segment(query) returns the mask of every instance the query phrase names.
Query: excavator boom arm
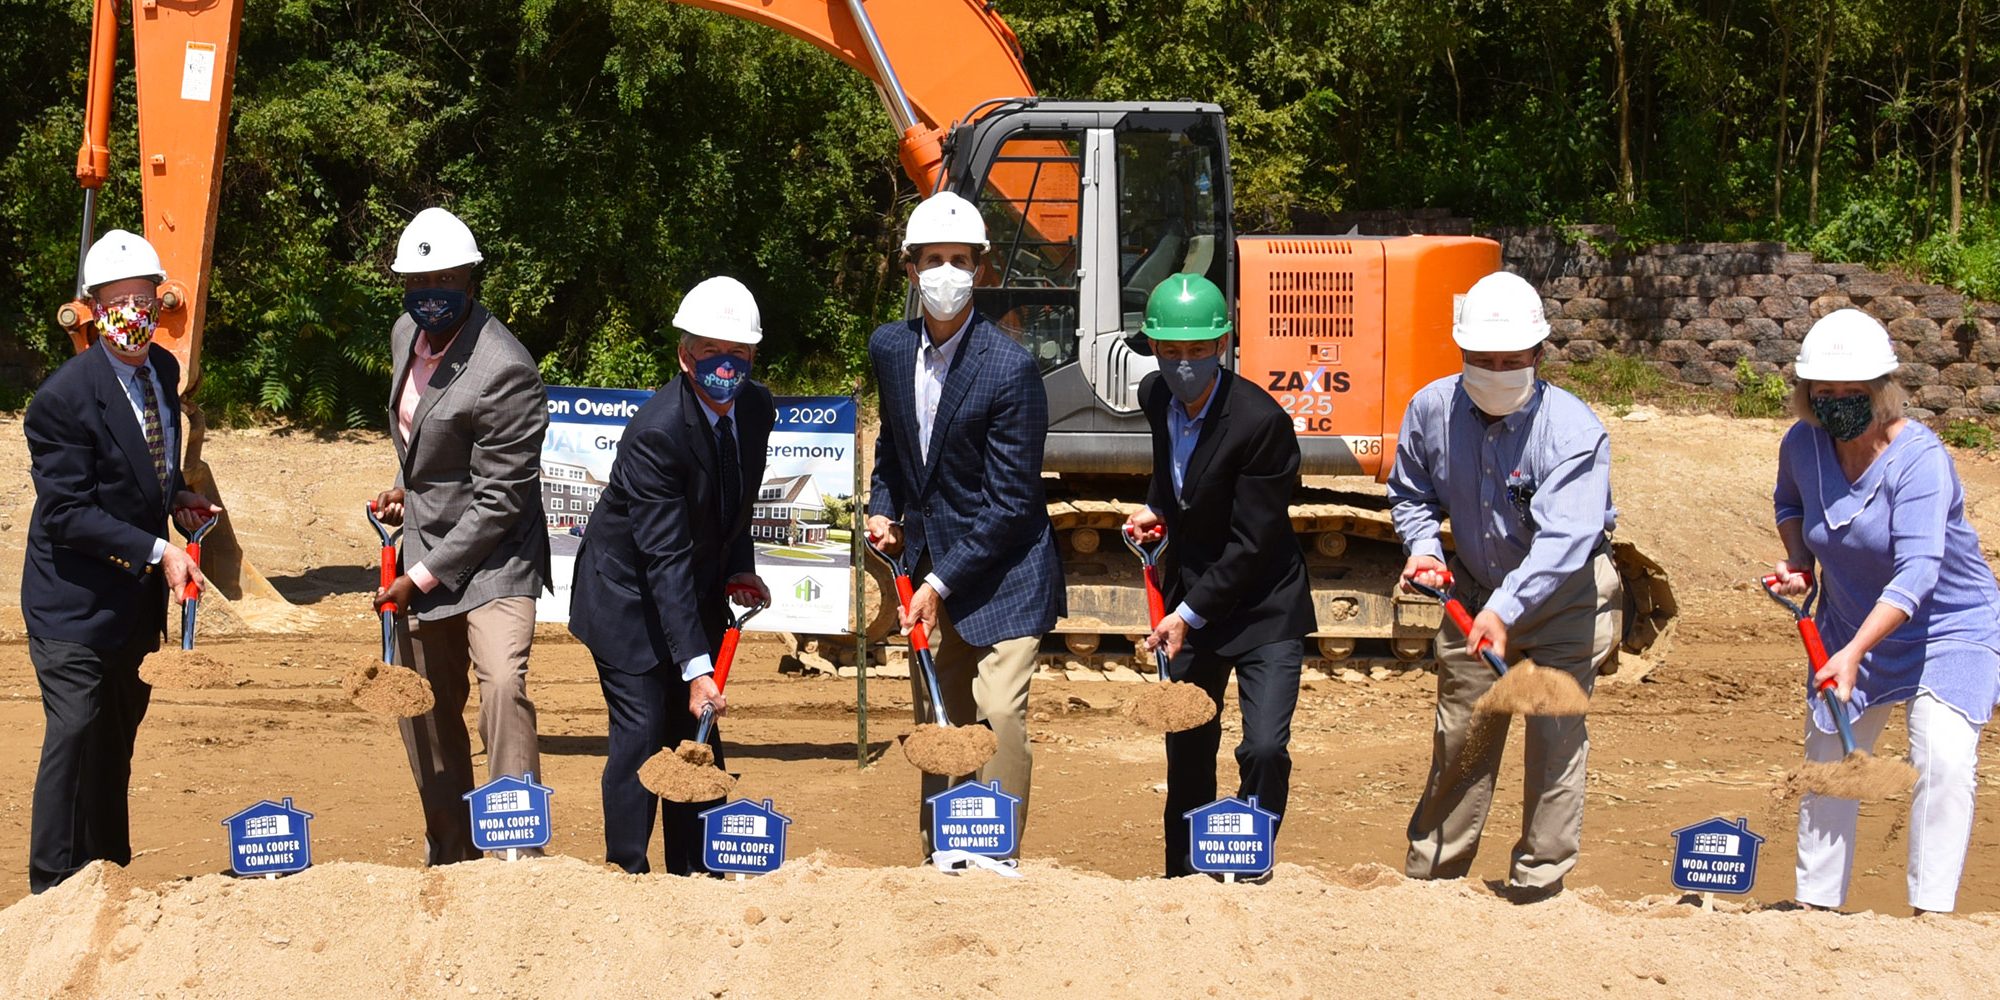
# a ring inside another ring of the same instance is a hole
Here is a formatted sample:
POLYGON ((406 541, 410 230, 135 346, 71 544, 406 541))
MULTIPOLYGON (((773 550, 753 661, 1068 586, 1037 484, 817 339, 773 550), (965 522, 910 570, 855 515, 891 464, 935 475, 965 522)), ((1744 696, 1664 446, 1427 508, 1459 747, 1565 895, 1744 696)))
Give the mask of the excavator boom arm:
POLYGON ((924 193, 936 191, 942 180, 942 139, 951 124, 981 104, 995 98, 1032 96, 1035 92, 1023 66, 1017 37, 985 0, 673 0, 764 25, 813 44, 869 78, 876 85, 891 118, 903 134, 898 154, 905 171, 924 193))

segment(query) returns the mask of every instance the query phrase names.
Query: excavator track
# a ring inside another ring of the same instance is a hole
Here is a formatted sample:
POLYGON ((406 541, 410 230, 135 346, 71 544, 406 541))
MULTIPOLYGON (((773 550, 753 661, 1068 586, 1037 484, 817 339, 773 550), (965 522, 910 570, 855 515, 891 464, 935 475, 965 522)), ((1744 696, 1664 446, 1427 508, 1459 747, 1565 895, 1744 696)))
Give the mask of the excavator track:
MULTIPOLYGON (((1426 661, 1442 617, 1441 608, 1429 598, 1401 593, 1395 585, 1403 560, 1384 489, 1370 480, 1341 478, 1300 489, 1288 512, 1307 560, 1318 627, 1307 644, 1306 668, 1330 675, 1343 670, 1405 667, 1426 661)), ((1064 564, 1069 611, 1043 645, 1042 667, 1065 672, 1096 672, 1126 679, 1151 679, 1153 670, 1135 651, 1135 642, 1149 631, 1140 564, 1117 535, 1127 515, 1142 504, 1133 483, 1103 478, 1050 481, 1049 515, 1064 564), (1104 490, 1115 481, 1122 490, 1104 490)), ((1668 573, 1633 543, 1614 539, 1612 556, 1625 586, 1623 653, 1644 654, 1668 635, 1678 610, 1668 573)), ((893 608, 877 606, 868 631, 873 642, 894 634, 893 608)), ((1616 655, 1601 670, 1608 675, 1618 669, 1616 655)), ((1447 551, 1454 547, 1448 525, 1444 538, 1447 551)), ((879 588, 889 583, 872 565, 879 588)), ((900 649, 890 650, 889 662, 898 664, 900 649)))

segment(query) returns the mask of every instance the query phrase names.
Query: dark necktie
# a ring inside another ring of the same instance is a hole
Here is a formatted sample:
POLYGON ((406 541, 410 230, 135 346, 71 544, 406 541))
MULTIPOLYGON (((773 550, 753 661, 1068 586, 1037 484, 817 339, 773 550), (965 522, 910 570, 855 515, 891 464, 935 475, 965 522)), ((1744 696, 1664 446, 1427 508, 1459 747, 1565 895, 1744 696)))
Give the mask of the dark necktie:
POLYGON ((718 462, 721 484, 720 493, 721 523, 725 531, 733 527, 736 515, 740 507, 742 485, 737 445, 734 437, 731 417, 724 415, 716 423, 718 462))
POLYGON ((143 431, 153 464, 158 484, 162 495, 166 495, 168 480, 168 471, 161 413, 153 387, 150 365, 141 365, 134 372, 141 403, 143 431))

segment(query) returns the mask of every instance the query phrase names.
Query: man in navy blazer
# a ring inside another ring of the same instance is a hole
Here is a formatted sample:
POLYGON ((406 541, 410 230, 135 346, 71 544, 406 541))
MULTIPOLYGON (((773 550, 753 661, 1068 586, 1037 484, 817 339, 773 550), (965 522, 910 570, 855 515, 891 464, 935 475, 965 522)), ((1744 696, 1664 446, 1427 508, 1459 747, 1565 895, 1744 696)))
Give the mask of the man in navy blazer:
MULTIPOLYGON (((970 306, 972 286, 987 242, 984 221, 971 203, 948 191, 927 198, 913 211, 904 240, 907 273, 924 303, 920 318, 885 324, 871 336, 870 355, 879 390, 882 420, 868 505, 868 532, 891 554, 905 549, 920 581, 902 626, 922 620, 930 636, 946 709, 955 724, 985 721, 997 734, 998 753, 977 775, 1019 798, 1024 827, 1033 767, 1026 726, 1029 687, 1042 637, 1065 611, 1063 580, 1040 477, 1047 426, 1047 400, 1032 356, 970 306)), ((922 680, 912 675, 917 722, 933 722, 922 680)), ((949 786, 948 778, 926 774, 922 794, 925 799, 949 786)), ((921 807, 919 820, 929 854, 929 819, 921 807)))
MULTIPOLYGON (((733 278, 714 276, 688 292, 673 319, 684 334, 677 353, 683 376, 658 390, 629 422, 574 566, 569 628, 594 656, 609 715, 609 748, 602 784, 607 861, 633 874, 646 874, 656 806, 660 810, 666 870, 682 875, 703 871, 699 812, 718 803, 665 803, 639 783, 638 770, 653 754, 693 737, 705 705, 722 715, 727 701, 713 679, 713 658, 726 627, 725 593, 740 604, 769 604, 769 591, 755 571, 750 516, 765 470, 768 440, 777 414, 769 391, 749 378, 761 332, 758 309, 750 292, 733 278)), ((716 767, 725 767, 718 726, 710 731, 716 767)))
POLYGON ((156 286, 165 279, 157 254, 141 236, 113 229, 89 249, 83 268, 99 342, 61 365, 38 389, 24 417, 36 497, 28 532, 21 605, 45 712, 45 734, 33 797, 29 873, 32 892, 48 890, 96 859, 126 865, 131 859, 127 798, 134 738, 149 702, 150 688, 137 675, 141 659, 161 646, 168 594, 178 602, 188 581, 206 585, 193 559, 166 539, 170 511, 190 527, 221 509, 187 489, 180 465, 178 365, 170 351, 151 343, 160 305, 156 286))

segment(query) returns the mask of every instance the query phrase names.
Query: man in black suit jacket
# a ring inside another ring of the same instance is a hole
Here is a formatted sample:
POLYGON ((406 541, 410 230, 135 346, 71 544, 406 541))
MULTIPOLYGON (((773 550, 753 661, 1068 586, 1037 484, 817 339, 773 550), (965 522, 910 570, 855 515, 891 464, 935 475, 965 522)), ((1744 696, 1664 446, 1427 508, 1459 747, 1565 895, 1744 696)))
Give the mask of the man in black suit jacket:
MULTIPOLYGON (((714 681, 712 656, 726 627, 725 595, 741 604, 770 603, 769 591, 756 573, 749 529, 752 505, 762 482, 775 409, 768 389, 748 379, 761 333, 757 307, 749 291, 734 279, 715 276, 685 295, 673 321, 684 333, 677 352, 683 376, 660 389, 635 415, 623 434, 607 487, 595 506, 573 573, 570 628, 594 656, 609 715, 609 750, 602 783, 607 860, 633 874, 646 874, 656 801, 661 811, 666 869, 676 875, 702 871, 699 812, 715 803, 684 804, 660 801, 638 781, 637 770, 653 754, 692 738, 704 705, 721 715, 727 703, 714 681)), ((710 731, 717 767, 725 766, 718 728, 710 731)))
POLYGON ((48 890, 96 859, 127 865, 131 857, 127 800, 133 744, 151 692, 138 676, 140 659, 161 646, 168 593, 178 602, 188 581, 206 585, 193 559, 165 539, 170 511, 190 527, 221 510, 186 487, 180 466, 178 365, 171 352, 151 343, 164 275, 153 247, 132 233, 113 229, 89 249, 84 267, 99 343, 59 366, 34 395, 24 421, 37 497, 28 531, 21 604, 45 711, 45 735, 33 799, 29 872, 32 892, 48 890))
POLYGON ((1215 762, 1221 735, 1220 712, 1232 664, 1237 674, 1244 735, 1236 751, 1240 777, 1238 796, 1256 796, 1259 806, 1283 816, 1292 764, 1287 750, 1307 637, 1316 627, 1304 559, 1288 516, 1288 505, 1299 480, 1300 450, 1290 417, 1260 387, 1220 367, 1231 327, 1225 297, 1213 283, 1198 275, 1176 274, 1161 282, 1149 299, 1144 329, 1161 370, 1141 383, 1140 402, 1152 428, 1155 461, 1146 507, 1130 515, 1127 526, 1145 536, 1166 525, 1169 540, 1161 575, 1169 612, 1146 640, 1147 649, 1166 648, 1173 677, 1202 686, 1216 703, 1218 715, 1194 730, 1167 734, 1168 786, 1164 815, 1167 875, 1193 875, 1189 862, 1190 832, 1184 813, 1216 799, 1215 762))

